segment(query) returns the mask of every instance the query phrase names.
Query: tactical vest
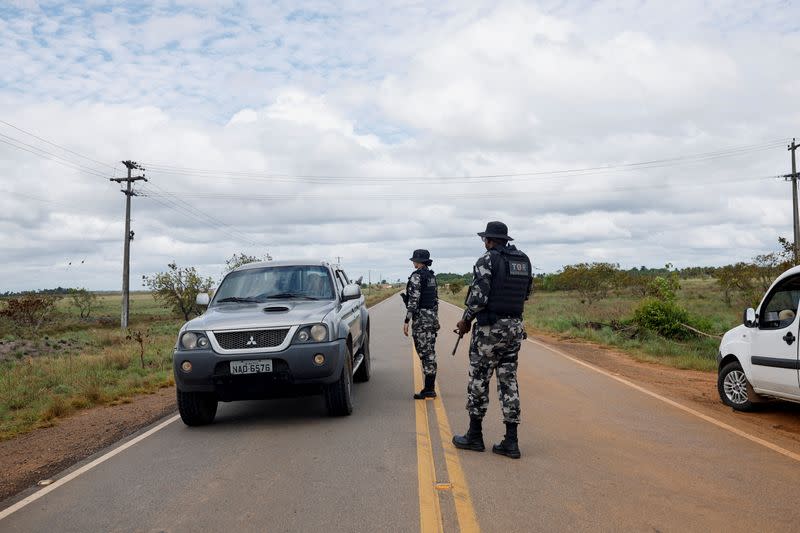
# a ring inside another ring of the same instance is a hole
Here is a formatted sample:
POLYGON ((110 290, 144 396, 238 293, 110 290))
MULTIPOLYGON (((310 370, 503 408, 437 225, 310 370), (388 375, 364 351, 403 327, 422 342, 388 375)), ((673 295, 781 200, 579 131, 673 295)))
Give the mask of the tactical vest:
POLYGON ((512 246, 507 246, 499 250, 495 249, 490 250, 492 271, 492 277, 491 288, 486 308, 477 315, 477 323, 481 326, 493 324, 500 318, 521 318, 532 280, 531 275, 531 263, 526 254, 512 246))
MULTIPOLYGON (((438 298, 436 281, 434 272, 426 267, 417 271, 420 275, 421 291, 419 306, 420 309, 431 309, 436 306, 438 298)), ((406 294, 408 294, 412 284, 410 282, 411 276, 409 276, 409 280, 406 289, 406 294)))

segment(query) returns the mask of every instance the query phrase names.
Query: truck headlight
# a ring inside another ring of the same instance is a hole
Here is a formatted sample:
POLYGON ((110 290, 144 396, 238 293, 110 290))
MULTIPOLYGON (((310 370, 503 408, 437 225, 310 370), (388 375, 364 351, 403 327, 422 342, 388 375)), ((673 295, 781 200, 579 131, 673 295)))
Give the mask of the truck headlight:
POLYGON ((199 333, 193 332, 186 332, 181 335, 180 342, 180 347, 186 350, 193 350, 199 348, 204 348, 208 346, 209 342, 205 336, 199 333))
POLYGON ((328 339, 328 328, 323 324, 313 324, 315 325, 305 326, 300 329, 295 336, 295 343, 302 343, 323 342, 328 339))

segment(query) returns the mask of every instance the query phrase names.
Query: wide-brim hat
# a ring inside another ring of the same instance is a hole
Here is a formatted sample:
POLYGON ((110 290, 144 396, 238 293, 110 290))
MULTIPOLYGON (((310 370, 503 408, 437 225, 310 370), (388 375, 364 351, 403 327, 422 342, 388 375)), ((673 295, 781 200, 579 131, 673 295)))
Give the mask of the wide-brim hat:
POLYGON ((429 251, 424 249, 418 249, 414 251, 410 260, 414 262, 423 263, 432 263, 429 251))
POLYGON ((507 225, 499 221, 492 221, 487 223, 486 230, 483 232, 476 233, 481 237, 493 239, 500 239, 508 241, 515 240, 508 235, 507 225))

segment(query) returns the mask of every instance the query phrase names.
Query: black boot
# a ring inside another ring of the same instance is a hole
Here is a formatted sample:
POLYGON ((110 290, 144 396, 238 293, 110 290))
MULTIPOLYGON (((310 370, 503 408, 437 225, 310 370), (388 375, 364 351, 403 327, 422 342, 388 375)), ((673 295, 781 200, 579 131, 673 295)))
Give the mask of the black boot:
POLYGON ((469 428, 465 435, 461 436, 457 435, 453 437, 452 441, 456 448, 483 452, 485 449, 482 433, 482 419, 480 418, 471 416, 469 428))
POLYGON ((431 375, 425 375, 425 381, 424 388, 418 393, 414 394, 414 399, 419 400, 429 398, 436 398, 437 395, 435 391, 435 383, 436 375, 435 374, 431 375))
POLYGON ((517 428, 518 424, 514 423, 506 423, 506 433, 505 437, 501 443, 493 445, 492 451, 497 454, 506 456, 512 458, 517 459, 521 457, 521 453, 518 445, 517 428))

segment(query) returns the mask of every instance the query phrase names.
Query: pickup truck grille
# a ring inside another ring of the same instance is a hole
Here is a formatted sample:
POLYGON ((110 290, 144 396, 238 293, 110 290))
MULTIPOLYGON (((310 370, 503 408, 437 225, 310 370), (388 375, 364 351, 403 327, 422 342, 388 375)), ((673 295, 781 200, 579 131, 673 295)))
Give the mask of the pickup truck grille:
POLYGON ((290 329, 285 329, 260 330, 227 332, 214 332, 214 335, 221 348, 228 350, 255 349, 271 348, 281 345, 284 341, 290 329))

